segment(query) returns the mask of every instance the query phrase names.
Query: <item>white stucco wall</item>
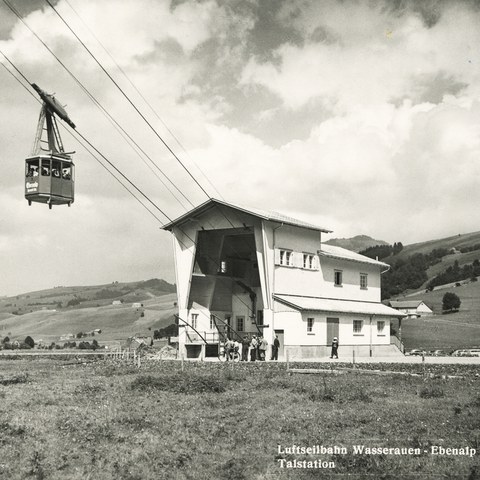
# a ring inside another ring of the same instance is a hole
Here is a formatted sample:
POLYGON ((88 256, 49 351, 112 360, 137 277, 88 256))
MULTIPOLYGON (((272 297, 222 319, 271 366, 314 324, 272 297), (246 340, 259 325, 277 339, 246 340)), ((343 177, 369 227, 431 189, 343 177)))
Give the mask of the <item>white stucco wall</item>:
MULTIPOLYGON (((293 266, 274 265, 274 293, 355 300, 379 302, 381 298, 380 285, 380 266, 323 256, 319 256, 317 252, 320 248, 320 233, 305 229, 286 226, 275 229, 274 244, 269 246, 272 250, 291 250, 296 258, 293 266), (303 253, 314 254, 318 269, 312 270, 303 268, 303 253), (334 286, 334 270, 342 270, 342 286, 334 286), (360 273, 367 275, 367 289, 360 288, 360 273)), ((275 251, 271 251, 270 256, 275 258, 275 251)))
POLYGON ((339 318, 339 343, 345 345, 386 345, 390 344, 390 321, 388 317, 381 317, 373 316, 371 320, 369 315, 346 314, 321 312, 300 312, 292 309, 278 302, 275 302, 275 329, 284 330, 285 345, 327 345, 327 318, 339 318), (358 334, 353 334, 353 320, 362 320, 363 324, 362 331, 358 334), (313 331, 307 333, 307 318, 314 318, 313 331), (378 334, 377 329, 377 321, 384 321, 385 325, 382 334, 378 334))

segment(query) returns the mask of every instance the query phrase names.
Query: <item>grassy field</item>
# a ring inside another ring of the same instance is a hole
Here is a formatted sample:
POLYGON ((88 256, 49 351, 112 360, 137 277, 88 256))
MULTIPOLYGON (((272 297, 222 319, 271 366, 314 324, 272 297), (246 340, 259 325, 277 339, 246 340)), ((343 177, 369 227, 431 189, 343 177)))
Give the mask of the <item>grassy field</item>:
POLYGON ((9 335, 10 338, 23 340, 28 334, 37 341, 41 338, 44 342, 57 341, 61 335, 89 331, 99 328, 102 330, 102 334, 95 336, 98 341, 124 340, 130 336, 139 333, 146 335, 151 335, 154 329, 163 328, 173 323, 173 315, 178 312, 175 306, 176 294, 166 294, 143 301, 144 306, 142 318, 139 309, 132 308, 131 304, 121 305, 114 305, 110 304, 106 306, 56 310, 41 310, 19 316, 6 314, 0 316, 0 336, 9 335))
POLYGON ((175 286, 158 278, 145 281, 122 283, 114 282, 110 284, 90 286, 59 287, 7 297, 0 297, 0 337, 8 335, 10 339, 23 341, 27 335, 32 336, 36 342, 42 339, 43 343, 58 342, 60 336, 101 329, 103 333, 96 340, 101 341, 123 340, 135 334, 151 335, 153 330, 165 327, 173 323, 173 315, 177 312, 175 286), (144 308, 132 308, 133 303, 142 303, 144 308), (111 305, 114 300, 124 302, 120 305, 111 305), (72 305, 73 300, 79 304, 72 305))
MULTIPOLYGON (((369 373, 327 373, 319 375, 303 375, 286 372, 285 365, 272 363, 230 365, 214 363, 186 363, 182 373, 180 362, 144 363, 141 368, 104 362, 74 365, 67 360, 0 360, 0 478, 11 479, 193 479, 257 480, 315 478, 363 479, 367 478, 464 479, 480 478, 480 389, 476 366, 428 366, 429 373, 454 373, 463 377, 446 379, 398 375, 379 376, 369 373), (417 447, 420 453, 411 455, 381 455, 352 454, 353 445, 372 447, 417 447), (345 454, 306 455, 283 452, 294 444, 307 447, 315 445, 346 447, 345 454), (334 461, 333 469, 281 469, 280 461, 315 460, 334 461), (439 456, 430 454, 431 445, 477 448, 477 456, 439 456)), ((391 365, 396 369, 419 367, 391 365)))
MULTIPOLYGON (((431 240, 414 244, 405 245, 403 250, 395 258, 404 258, 418 253, 427 254, 431 252, 432 250, 440 248, 455 248, 459 249, 463 247, 468 247, 480 243, 480 232, 471 232, 473 233, 461 234, 445 238, 431 240)), ((455 255, 448 257, 457 257, 455 255)), ((480 254, 479 250, 476 254, 480 254)))
POLYGON ((402 320, 402 340, 407 348, 421 348, 429 350, 440 349, 454 349, 480 346, 480 280, 454 288, 442 289, 436 289, 431 292, 422 291, 415 295, 409 295, 405 300, 422 300, 434 311, 435 315, 430 317, 424 317, 417 319, 402 320), (447 292, 454 292, 461 300, 461 306, 458 312, 446 314, 442 314, 442 297, 447 292))

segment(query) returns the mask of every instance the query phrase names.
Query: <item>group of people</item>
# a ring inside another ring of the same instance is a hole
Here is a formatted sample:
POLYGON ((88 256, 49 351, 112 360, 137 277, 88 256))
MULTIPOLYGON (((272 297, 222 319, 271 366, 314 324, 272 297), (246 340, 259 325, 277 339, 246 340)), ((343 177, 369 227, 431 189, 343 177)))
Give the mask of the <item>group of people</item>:
MULTIPOLYGON (((235 341, 228 338, 225 343, 225 354, 227 360, 232 360, 234 354, 242 355, 241 356, 240 360, 245 362, 249 361, 249 355, 251 362, 257 361, 265 361, 268 344, 267 340, 261 335, 254 335, 250 338, 249 334, 245 334, 241 342, 235 341)), ((271 356, 270 360, 278 360, 278 353, 280 345, 280 342, 277 335, 275 335, 271 351, 271 356)), ((334 358, 338 359, 338 349, 339 345, 338 338, 334 336, 331 346, 331 352, 330 359, 334 358)))
MULTIPOLYGON (((243 338, 241 342, 235 341, 231 339, 227 339, 225 346, 225 352, 227 360, 233 359, 233 354, 238 352, 241 356, 240 360, 245 362, 250 361, 266 361, 266 353, 268 349, 268 341, 261 335, 253 335, 250 337, 247 333, 243 338)), ((272 345, 270 360, 278 360, 278 351, 281 343, 276 335, 272 345)))

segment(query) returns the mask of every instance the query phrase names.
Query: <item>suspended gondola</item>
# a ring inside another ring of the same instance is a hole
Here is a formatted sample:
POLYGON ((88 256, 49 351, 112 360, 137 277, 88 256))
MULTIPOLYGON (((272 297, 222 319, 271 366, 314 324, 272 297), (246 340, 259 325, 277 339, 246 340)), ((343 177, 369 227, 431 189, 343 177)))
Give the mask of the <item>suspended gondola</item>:
POLYGON ((37 129, 31 156, 25 160, 25 196, 30 206, 32 202, 48 204, 50 209, 54 205, 71 205, 74 200, 74 164, 71 156, 72 152, 65 152, 56 120, 55 114, 73 128, 76 128, 64 109, 53 96, 46 93, 35 84, 31 84, 43 101, 38 122, 37 129))

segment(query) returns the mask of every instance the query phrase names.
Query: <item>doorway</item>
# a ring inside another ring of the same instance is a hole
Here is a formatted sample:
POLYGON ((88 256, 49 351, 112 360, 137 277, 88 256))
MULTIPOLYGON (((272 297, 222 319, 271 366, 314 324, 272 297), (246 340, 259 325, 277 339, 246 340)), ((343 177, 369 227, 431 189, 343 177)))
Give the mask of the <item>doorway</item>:
POLYGON ((332 342, 334 337, 338 337, 336 338, 339 339, 339 319, 337 318, 327 318, 327 345, 331 345, 332 342))
POLYGON ((278 352, 278 357, 279 359, 283 359, 284 357, 284 330, 274 330, 275 335, 278 336, 278 341, 279 339, 280 344, 278 352))

